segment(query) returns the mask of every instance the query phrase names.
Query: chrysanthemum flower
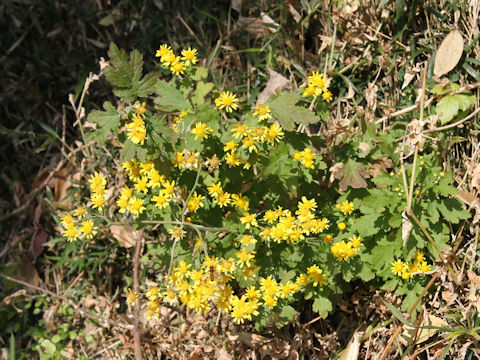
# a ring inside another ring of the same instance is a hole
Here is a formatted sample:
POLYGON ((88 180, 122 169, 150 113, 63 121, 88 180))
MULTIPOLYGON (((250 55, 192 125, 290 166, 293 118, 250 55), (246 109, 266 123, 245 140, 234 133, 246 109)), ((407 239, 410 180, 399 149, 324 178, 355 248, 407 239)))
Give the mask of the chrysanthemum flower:
POLYGON ((254 107, 255 111, 254 111, 253 115, 258 115, 258 120, 261 121, 266 119, 271 118, 269 105, 264 105, 260 104, 254 107))
POLYGON ((197 56, 197 49, 193 48, 193 49, 189 47, 188 49, 185 49, 181 51, 182 58, 180 59, 184 60, 185 64, 185 66, 189 66, 191 64, 195 65, 198 61, 197 56))
POLYGON ((225 91, 221 93, 219 97, 215 99, 215 105, 220 109, 225 109, 225 111, 230 112, 237 109, 238 108, 238 104, 237 104, 239 100, 237 99, 236 95, 228 91, 225 91))

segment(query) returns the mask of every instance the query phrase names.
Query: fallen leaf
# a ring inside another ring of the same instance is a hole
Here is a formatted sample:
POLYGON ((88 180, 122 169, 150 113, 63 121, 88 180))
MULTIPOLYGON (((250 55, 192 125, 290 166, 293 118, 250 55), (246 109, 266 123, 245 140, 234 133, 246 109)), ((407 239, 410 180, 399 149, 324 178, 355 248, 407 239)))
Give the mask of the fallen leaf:
POLYGON ((338 360, 354 360, 358 359, 360 344, 360 340, 363 335, 363 332, 356 331, 353 335, 351 340, 349 342, 346 349, 345 350, 338 360))
POLYGON ((411 222, 404 211, 402 213, 402 236, 403 246, 405 246, 413 226, 411 222))
POLYGON ((63 205, 70 205, 70 199, 66 198, 67 194, 68 194, 68 190, 72 185, 68 178, 69 170, 66 168, 62 168, 57 174, 55 178, 55 187, 54 192, 55 196, 54 197, 55 201, 63 205))
POLYGON ((474 188, 480 189, 480 164, 477 164, 477 165, 473 171, 473 173, 471 177, 471 187, 474 188))
POLYGON ((470 281, 474 283, 478 290, 479 288, 480 290, 480 277, 474 273, 470 271, 468 273, 468 277, 470 281))
POLYGON ((42 253, 44 249, 44 245, 48 238, 48 234, 40 227, 37 227, 31 239, 31 250, 33 257, 34 260, 42 253))
POLYGON ((130 225, 122 226, 124 225, 113 225, 109 227, 112 234, 112 235, 120 244, 121 245, 126 248, 130 248, 134 246, 136 242, 136 233, 130 225))
POLYGON ((435 56, 434 73, 435 77, 440 77, 455 68, 462 56, 464 45, 462 34, 457 30, 453 30, 448 34, 442 42, 435 56))
POLYGON ((280 74, 269 68, 268 69, 269 79, 266 86, 259 96, 257 101, 257 105, 260 104, 264 104, 268 99, 271 95, 276 94, 276 90, 280 90, 289 84, 289 80, 280 74))
MULTIPOLYGON (((411 344, 415 340, 416 343, 419 344, 427 340, 436 335, 439 330, 435 329, 427 329, 425 328, 419 329, 407 326, 405 326, 401 335, 399 339, 405 344, 411 344)), ((427 318, 426 316, 423 321, 423 326, 448 327, 448 323, 443 319, 429 314, 427 318)))

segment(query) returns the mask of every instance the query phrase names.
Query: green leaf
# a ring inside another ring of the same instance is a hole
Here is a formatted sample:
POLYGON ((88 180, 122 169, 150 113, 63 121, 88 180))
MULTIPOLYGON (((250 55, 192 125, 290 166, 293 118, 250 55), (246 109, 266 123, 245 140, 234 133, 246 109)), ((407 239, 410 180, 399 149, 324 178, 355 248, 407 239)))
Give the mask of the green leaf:
POLYGON ((451 198, 445 198, 438 204, 437 208, 443 217, 448 221, 455 224, 459 222, 460 220, 464 220, 470 218, 470 212, 461 208, 462 203, 459 200, 451 198))
POLYGON ((333 306, 331 301, 326 297, 319 295, 318 294, 314 300, 312 307, 313 311, 317 312, 319 315, 325 318, 327 317, 329 312, 333 310, 333 306))
POLYGON ((56 350, 56 346, 50 340, 46 339, 44 339, 41 344, 41 345, 45 350, 48 354, 52 355, 54 354, 56 350))
POLYGON ((448 123, 457 116, 460 110, 464 111, 469 109, 476 101, 476 97, 473 95, 459 94, 448 96, 444 97, 438 102, 436 107, 436 111, 439 116, 439 120, 442 125, 448 123))
POLYGON ((283 306, 280 313, 280 317, 286 320, 287 321, 293 321, 297 312, 293 307, 289 305, 284 305, 286 306, 283 306))
POLYGON ((192 98, 193 103, 199 105, 200 105, 204 104, 205 100, 205 96, 214 88, 214 84, 209 82, 210 83, 205 83, 201 81, 198 81, 196 89, 195 94, 192 98))
POLYGON ((383 302, 396 318, 405 325, 411 327, 416 328, 417 326, 405 319, 400 311, 394 306, 386 301, 382 299, 381 299, 383 302))
POLYGON ((269 121, 270 122, 278 121, 282 128, 287 131, 291 131, 295 130, 295 124, 305 124, 303 125, 315 124, 321 120, 311 111, 304 107, 295 105, 301 100, 300 94, 281 92, 279 95, 268 100, 267 103, 271 109, 272 117, 269 121))
POLYGON ((154 92, 154 86, 157 80, 157 75, 154 73, 147 74, 141 81, 143 66, 143 56, 136 50, 132 51, 129 56, 123 49, 119 49, 115 44, 111 43, 108 53, 110 60, 110 65, 103 70, 107 80, 114 88, 114 93, 121 98, 122 102, 132 102, 139 97, 146 97, 154 92))
POLYGON ((435 85, 430 91, 431 93, 439 95, 443 95, 458 89, 461 87, 460 85, 455 83, 452 83, 448 85, 450 86, 443 87, 439 85, 435 85))
POLYGON ((189 109, 190 105, 184 97, 182 93, 178 90, 170 86, 166 81, 162 80, 158 80, 155 86, 155 93, 160 96, 155 98, 154 102, 159 105, 160 105, 163 111, 171 112, 172 111, 183 111, 189 109))
POLYGON ((113 105, 109 102, 105 102, 103 105, 105 111, 94 110, 90 113, 88 117, 88 121, 96 123, 99 125, 99 129, 91 131, 89 136, 89 140, 97 140, 100 146, 104 145, 111 131, 115 134, 119 133, 118 132, 118 126, 120 119, 120 114, 113 105))
POLYGON ((202 79, 206 79, 208 75, 208 68, 199 66, 199 67, 196 68, 195 75, 194 73, 191 77, 192 80, 198 81, 202 79))
POLYGON ((351 230, 359 234, 363 237, 365 237, 376 234, 380 229, 380 227, 375 225, 377 219, 381 217, 382 214, 378 214, 372 213, 374 214, 370 214, 364 215, 356 219, 355 223, 352 226, 351 230))

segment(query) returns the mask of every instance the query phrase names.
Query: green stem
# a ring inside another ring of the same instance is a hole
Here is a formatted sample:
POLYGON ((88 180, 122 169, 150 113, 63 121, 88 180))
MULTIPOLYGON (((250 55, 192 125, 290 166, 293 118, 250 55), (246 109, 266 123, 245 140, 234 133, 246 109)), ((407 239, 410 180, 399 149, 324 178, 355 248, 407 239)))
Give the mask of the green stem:
MULTIPOLYGON (((80 115, 80 111, 82 107, 87 88, 86 83, 87 85, 88 78, 87 78, 84 84, 80 100, 75 113, 79 126, 82 138, 84 144, 86 144, 85 135, 82 122, 79 116, 80 115)), ((85 147, 86 152, 88 157, 90 158, 90 152, 88 147, 85 147)))

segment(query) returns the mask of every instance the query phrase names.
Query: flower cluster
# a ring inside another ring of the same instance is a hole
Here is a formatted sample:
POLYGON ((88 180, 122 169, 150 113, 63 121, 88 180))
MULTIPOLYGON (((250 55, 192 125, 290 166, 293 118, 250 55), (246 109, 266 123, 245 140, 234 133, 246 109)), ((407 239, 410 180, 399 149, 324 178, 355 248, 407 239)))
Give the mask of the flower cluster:
POLYGON ((314 169, 314 161, 316 156, 312 151, 310 148, 305 148, 304 150, 300 152, 296 152, 294 155, 294 159, 297 161, 301 161, 302 165, 309 169, 314 169))
MULTIPOLYGON (((172 305, 181 303, 200 314, 207 312, 214 306, 223 313, 229 313, 235 323, 242 323, 259 314, 259 310, 262 305, 270 311, 277 305, 279 300, 290 298, 304 287, 311 283, 314 287, 327 285, 327 277, 317 265, 313 265, 308 268, 306 274, 301 274, 293 281, 279 282, 271 275, 265 278, 260 277, 256 285, 250 285, 242 295, 235 294, 230 282, 234 279, 237 272, 241 271, 243 275, 253 279, 251 275, 256 269, 252 266, 253 257, 247 261, 241 256, 236 260, 232 258, 219 258, 207 256, 198 269, 193 269, 191 265, 182 260, 172 269, 172 273, 166 280, 166 286, 162 289, 156 286, 147 288, 145 295, 148 301, 146 305, 147 319, 159 319, 162 301, 172 305)), ((138 295, 130 291, 125 294, 128 303, 134 304, 138 299, 138 295)), ((243 246, 245 242, 252 244, 252 238, 248 239, 246 235, 240 242, 243 246)), ((242 248, 242 252, 253 254, 242 248)))
POLYGON ((106 181, 105 177, 101 175, 97 172, 95 172, 88 181, 90 184, 90 200, 92 204, 92 209, 97 209, 101 212, 103 209, 105 202, 105 191, 106 181))
POLYGON ((340 261, 344 261, 354 257, 358 252, 360 247, 363 246, 360 237, 354 236, 350 238, 348 242, 343 241, 336 243, 332 244, 330 249, 332 254, 340 261))
POLYGON ((128 139, 134 143, 143 145, 145 141, 147 133, 144 120, 140 114, 133 114, 132 118, 130 123, 126 124, 128 132, 128 139))
POLYGON ((61 225, 63 226, 65 235, 67 236, 67 241, 72 241, 76 240, 80 237, 84 237, 86 239, 92 239, 93 237, 97 233, 97 229, 94 225, 93 220, 87 220, 81 221, 87 213, 85 206, 80 206, 73 212, 73 216, 67 212, 61 217, 61 225))
POLYGON ((131 186, 125 185, 120 190, 120 195, 116 202, 120 213, 124 215, 127 211, 131 214, 136 215, 142 214, 146 209, 147 201, 147 195, 151 195, 148 200, 155 205, 160 210, 165 208, 175 199, 175 180, 170 181, 156 169, 152 161, 139 162, 134 158, 121 164, 132 184, 131 186))
POLYGON ((314 71, 312 75, 308 77, 308 86, 304 89, 303 96, 313 96, 314 99, 321 95, 324 100, 328 102, 332 101, 332 93, 327 89, 330 83, 330 79, 319 73, 314 71))
POLYGON ((303 240, 311 234, 318 234, 329 228, 329 220, 326 218, 316 218, 315 212, 317 205, 315 199, 308 200, 304 195, 297 205, 297 209, 295 213, 296 217, 292 215, 290 210, 279 207, 274 210, 267 210, 264 215, 263 220, 272 226, 263 227, 260 234, 262 238, 268 241, 273 241, 279 243, 283 241, 289 242, 297 242, 303 240))
POLYGON ((183 74, 191 65, 195 65, 198 61, 197 56, 198 51, 194 48, 189 47, 181 51, 181 56, 177 56, 168 44, 163 44, 156 52, 156 57, 159 57, 163 67, 169 69, 173 75, 178 75, 183 74))
POLYGON ((397 260, 392 263, 391 271, 394 274, 401 277, 405 280, 411 278, 415 275, 419 274, 423 274, 431 271, 431 265, 427 263, 423 251, 417 251, 413 261, 405 263, 404 264, 401 260, 397 260))

